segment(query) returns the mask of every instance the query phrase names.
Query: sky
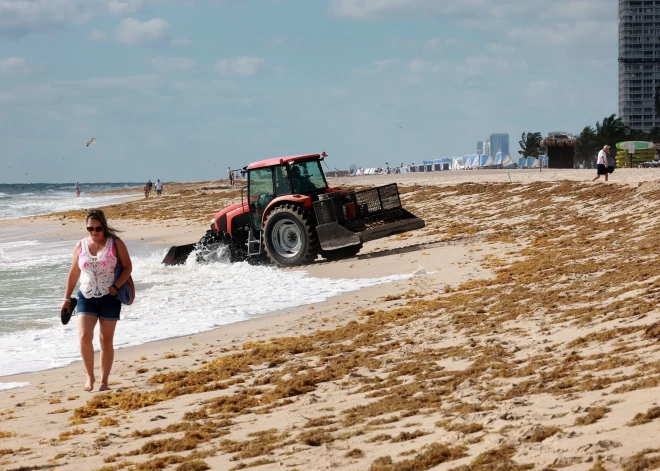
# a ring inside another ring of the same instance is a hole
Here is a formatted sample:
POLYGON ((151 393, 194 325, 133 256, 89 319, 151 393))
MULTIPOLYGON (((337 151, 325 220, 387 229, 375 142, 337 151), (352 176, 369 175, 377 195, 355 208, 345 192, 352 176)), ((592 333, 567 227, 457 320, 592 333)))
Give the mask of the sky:
POLYGON ((617 111, 617 0, 292 0, 0 0, 0 183, 136 181, 188 181, 226 178, 228 165, 235 169, 269 157, 327 152, 329 168, 382 166, 476 153, 476 143, 494 133, 509 133, 511 153, 516 155, 521 132, 576 132, 617 111), (94 136, 96 144, 84 146, 94 136))

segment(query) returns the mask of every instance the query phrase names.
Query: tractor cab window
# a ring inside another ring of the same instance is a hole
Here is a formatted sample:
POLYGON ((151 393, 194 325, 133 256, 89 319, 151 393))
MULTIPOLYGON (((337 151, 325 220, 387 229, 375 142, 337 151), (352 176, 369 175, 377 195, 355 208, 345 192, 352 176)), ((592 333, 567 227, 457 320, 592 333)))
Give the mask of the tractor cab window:
POLYGON ((320 161, 308 161, 306 162, 296 162, 290 166, 290 173, 294 193, 299 193, 303 194, 327 188, 327 186, 321 166, 320 161))
POLYGON ((275 182, 275 195, 278 196, 291 194, 291 187, 289 177, 288 167, 283 165, 274 168, 275 182))
POLYGON ((260 228, 261 224, 261 218, 264 210, 274 198, 273 177, 273 168, 262 168, 249 171, 249 182, 248 195, 250 207, 250 211, 254 228, 260 228))

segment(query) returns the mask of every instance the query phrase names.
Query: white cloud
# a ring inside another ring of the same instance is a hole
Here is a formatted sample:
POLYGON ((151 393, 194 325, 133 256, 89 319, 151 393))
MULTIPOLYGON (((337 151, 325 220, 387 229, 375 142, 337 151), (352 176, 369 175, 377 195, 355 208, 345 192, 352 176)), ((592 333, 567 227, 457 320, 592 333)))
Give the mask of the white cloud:
POLYGON ((244 56, 231 59, 224 59, 220 60, 215 63, 215 68, 218 73, 222 75, 229 76, 250 77, 257 74, 266 68, 266 63, 265 59, 257 57, 246 57, 244 56))
POLYGON ((170 57, 158 56, 153 58, 149 61, 151 65, 155 70, 163 72, 170 72, 177 71, 181 72, 190 70, 194 68, 195 63, 193 59, 186 57, 170 57))
POLYGON ((502 71, 509 69, 509 64, 507 60, 499 56, 469 56, 464 59, 463 62, 455 66, 454 69, 457 75, 463 77, 477 77, 494 70, 502 71))
POLYGON ((178 38, 172 38, 169 44, 174 47, 181 47, 190 45, 192 42, 190 39, 182 37, 178 38))
POLYGON ((435 52, 441 52, 448 49, 454 49, 461 44, 459 40, 452 38, 445 38, 435 37, 428 40, 424 43, 423 48, 428 51, 435 52))
POLYGON ((108 0, 106 3, 107 8, 110 13, 117 16, 124 16, 129 14, 133 14, 137 13, 140 9, 142 5, 142 0, 108 0))
POLYGON ((0 0, 0 36, 13 37, 20 37, 33 32, 40 32, 67 27, 73 25, 83 24, 91 18, 88 3, 81 0, 0 0))
POLYGON ((286 40, 287 39, 282 36, 274 36, 270 41, 270 46, 273 47, 282 47, 286 45, 286 40))
POLYGON ((425 49, 430 51, 439 52, 443 50, 444 40, 441 38, 436 37, 429 40, 425 42, 424 46, 424 50, 425 49))
POLYGON ((429 62, 425 61, 421 59, 412 59, 408 65, 408 72, 412 74, 417 75, 421 74, 428 70, 430 66, 429 62))
POLYGON ((7 74, 11 73, 22 72, 27 69, 27 64, 26 60, 22 57, 10 57, 5 59, 0 59, 0 73, 3 73, 7 74))
POLYGON ((335 16, 360 20, 411 17, 416 18, 425 18, 429 16, 436 16, 498 18, 506 18, 518 16, 550 19, 561 18, 569 20, 590 19, 615 19, 618 12, 616 0, 556 0, 552 2, 545 0, 329 0, 328 13, 335 16))
POLYGON ((373 61, 369 67, 355 69, 351 74, 358 75, 370 75, 377 74, 392 66, 396 65, 397 61, 393 59, 385 59, 373 61))
POLYGON ((523 95, 526 99, 526 105, 545 108, 547 109, 552 108, 555 102, 555 93, 557 85, 557 81, 547 80, 537 80, 529 83, 523 90, 523 95))
POLYGON ((96 41, 103 41, 107 40, 107 35, 105 32, 96 30, 92 32, 88 38, 89 40, 96 41))
POLYGON ((496 54, 512 54, 516 52, 516 47, 493 43, 494 44, 488 44, 486 47, 487 50, 496 54))
POLYGON ((159 18, 143 21, 133 18, 123 18, 120 23, 114 34, 116 40, 122 44, 131 45, 165 45, 170 44, 172 40, 170 23, 159 18))
POLYGON ((514 27, 508 33, 509 38, 518 41, 522 40, 537 44, 553 45, 554 46, 590 42, 601 43, 604 41, 615 41, 617 36, 617 24, 614 22, 579 21, 573 24, 565 23, 546 25, 533 25, 522 27, 514 27))

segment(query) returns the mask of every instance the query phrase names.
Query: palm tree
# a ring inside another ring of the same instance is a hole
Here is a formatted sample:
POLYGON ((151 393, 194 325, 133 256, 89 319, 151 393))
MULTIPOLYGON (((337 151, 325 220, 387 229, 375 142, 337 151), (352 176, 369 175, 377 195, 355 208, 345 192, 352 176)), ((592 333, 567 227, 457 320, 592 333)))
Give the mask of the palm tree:
POLYGON ((580 134, 578 148, 575 156, 577 163, 586 160, 595 160, 595 157, 599 148, 597 133, 591 126, 586 126, 580 134))
POLYGON ((604 118, 602 124, 599 122, 596 123, 596 131, 597 139, 601 145, 610 145, 613 149, 616 148, 616 143, 625 140, 627 135, 629 134, 629 129, 620 117, 616 117, 616 114, 614 114, 604 118))
POLYGON ((537 157, 542 154, 541 146, 540 146, 542 139, 542 135, 540 132, 530 133, 523 132, 521 138, 519 142, 521 149, 518 153, 523 157, 537 157))
POLYGON ((642 130, 634 129, 630 129, 628 134, 626 137, 627 140, 634 141, 647 141, 650 139, 650 135, 642 130))
POLYGON ((649 137, 649 139, 655 143, 660 143, 660 127, 655 127, 650 130, 649 137))

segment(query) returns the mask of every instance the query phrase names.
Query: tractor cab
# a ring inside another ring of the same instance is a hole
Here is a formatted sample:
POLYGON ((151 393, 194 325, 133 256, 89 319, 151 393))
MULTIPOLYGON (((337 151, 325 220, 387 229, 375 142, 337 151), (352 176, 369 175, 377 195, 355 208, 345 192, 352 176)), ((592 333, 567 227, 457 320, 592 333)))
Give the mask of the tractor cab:
POLYGON ((311 155, 287 157, 277 159, 270 159, 252 164, 246 168, 248 175, 248 198, 252 229, 257 231, 261 230, 264 211, 275 199, 293 195, 311 196, 315 200, 318 194, 324 193, 328 186, 324 173, 321 167, 321 156, 317 154, 311 155))

